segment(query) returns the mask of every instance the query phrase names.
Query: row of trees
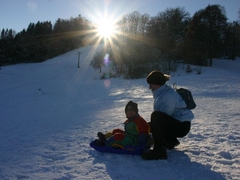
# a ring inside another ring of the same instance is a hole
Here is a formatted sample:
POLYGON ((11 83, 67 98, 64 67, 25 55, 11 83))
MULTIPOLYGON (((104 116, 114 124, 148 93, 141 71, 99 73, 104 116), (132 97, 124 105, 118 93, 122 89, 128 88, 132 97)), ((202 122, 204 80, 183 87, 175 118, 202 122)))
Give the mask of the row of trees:
POLYGON ((138 12, 134 12, 130 14, 125 15, 118 24, 118 31, 120 32, 115 39, 108 42, 109 46, 95 56, 91 65, 95 68, 101 68, 103 65, 103 53, 109 53, 110 58, 113 62, 115 71, 119 74, 123 74, 131 78, 137 78, 145 76, 150 71, 153 69, 160 69, 166 73, 175 70, 178 62, 182 60, 186 63, 203 66, 212 66, 212 62, 213 58, 226 58, 234 60, 238 56, 240 55, 240 27, 238 22, 227 22, 226 13, 224 7, 217 5, 210 5, 198 11, 192 17, 182 8, 170 8, 163 12, 158 13, 156 17, 151 17, 147 14, 142 15, 138 12), (102 53, 102 57, 98 55, 102 53))
POLYGON ((9 29, 4 29, 1 31, 0 46, 0 65, 4 65, 17 63, 40 62, 79 47, 82 45, 82 40, 86 35, 86 33, 91 33, 91 23, 87 19, 83 18, 79 15, 78 17, 69 19, 70 20, 58 19, 53 26, 50 21, 42 22, 30 23, 27 29, 24 29, 20 32, 16 34, 15 30, 9 29))
MULTIPOLYGON (((147 14, 142 14, 135 12, 123 16, 117 24, 117 34, 109 39, 106 43, 106 48, 101 52, 97 52, 91 64, 92 67, 101 69, 104 64, 104 57, 107 52, 112 61, 114 69, 118 74, 123 74, 131 78, 136 78, 144 76, 148 72, 153 69, 160 69, 165 72, 168 72, 176 69, 176 64, 180 61, 191 64, 208 66, 212 66, 212 58, 228 58, 233 60, 240 55, 240 28, 238 22, 227 22, 227 19, 224 7, 217 5, 210 5, 203 9, 199 10, 191 17, 185 9, 179 7, 175 8, 169 8, 153 17, 151 17, 147 14)), ((72 18, 68 20, 58 19, 53 26, 50 22, 30 23, 27 29, 16 34, 13 30, 2 30, 0 42, 0 65, 27 62, 40 62, 74 49, 83 46, 83 42, 92 43, 99 43, 96 32, 89 21, 79 15, 77 18, 72 18)))

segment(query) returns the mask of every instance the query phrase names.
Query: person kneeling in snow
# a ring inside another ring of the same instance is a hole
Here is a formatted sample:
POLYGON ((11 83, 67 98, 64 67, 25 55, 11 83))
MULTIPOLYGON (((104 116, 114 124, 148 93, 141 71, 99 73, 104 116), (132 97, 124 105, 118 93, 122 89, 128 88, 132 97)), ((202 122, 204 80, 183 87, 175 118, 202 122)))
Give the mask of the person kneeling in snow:
POLYGON ((191 110, 186 108, 186 104, 180 95, 172 88, 166 84, 165 84, 168 79, 169 81, 169 76, 162 73, 162 72, 155 70, 150 73, 147 77, 147 82, 149 85, 149 89, 151 89, 153 94, 154 100, 153 106, 154 110, 151 115, 150 127, 152 135, 154 142, 154 148, 148 152, 142 154, 141 157, 146 160, 150 160, 167 159, 167 149, 172 149, 180 144, 177 138, 186 136, 189 133, 191 125, 191 121, 194 117, 194 116, 191 110))
POLYGON ((125 112, 127 119, 124 123, 124 130, 120 129, 115 129, 111 132, 104 134, 102 132, 98 132, 97 136, 98 135, 99 139, 96 140, 96 145, 101 146, 111 146, 115 148, 124 148, 124 146, 137 145, 141 144, 145 144, 149 136, 149 133, 150 129, 148 124, 138 113, 138 104, 131 101, 129 101, 126 106, 125 108, 125 112))

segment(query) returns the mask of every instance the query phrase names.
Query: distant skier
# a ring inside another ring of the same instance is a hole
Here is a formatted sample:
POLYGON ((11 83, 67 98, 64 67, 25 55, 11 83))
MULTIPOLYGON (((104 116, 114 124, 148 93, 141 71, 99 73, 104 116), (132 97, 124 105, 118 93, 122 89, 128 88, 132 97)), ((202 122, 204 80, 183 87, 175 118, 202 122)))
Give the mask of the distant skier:
POLYGON ((150 73, 147 77, 147 82, 149 85, 149 89, 151 89, 153 94, 154 101, 153 106, 154 110, 151 115, 150 128, 154 142, 154 148, 148 152, 142 154, 141 157, 146 160, 167 159, 167 149, 172 149, 180 144, 177 137, 184 137, 190 132, 191 120, 195 117, 190 109, 186 109, 186 104, 180 95, 171 87, 165 84, 168 79, 169 81, 169 76, 162 73, 162 72, 155 70, 150 73))
POLYGON ((141 144, 145 144, 149 135, 149 126, 147 122, 138 114, 138 104, 131 101, 129 101, 126 106, 125 108, 125 112, 127 119, 124 123, 124 130, 120 129, 115 129, 112 131, 105 134, 101 133, 103 132, 98 132, 98 137, 100 138, 96 140, 96 144, 99 146, 110 146, 118 148, 124 148, 124 146, 135 145, 141 144))

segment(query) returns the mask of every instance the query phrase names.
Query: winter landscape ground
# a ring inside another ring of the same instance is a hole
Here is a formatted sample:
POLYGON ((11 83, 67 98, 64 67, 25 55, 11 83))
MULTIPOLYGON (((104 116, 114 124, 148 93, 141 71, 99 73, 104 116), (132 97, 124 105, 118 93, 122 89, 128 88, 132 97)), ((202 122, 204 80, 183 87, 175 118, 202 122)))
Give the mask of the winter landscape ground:
POLYGON ((21 64, 1 67, 0 74, 0 180, 44 180, 95 179, 143 179, 155 180, 160 179, 177 180, 208 179, 240 179, 240 81, 240 58, 234 61, 224 60, 214 60, 213 67, 202 67, 202 74, 198 75, 195 71, 187 74, 183 71, 186 66, 180 65, 178 71, 171 74, 171 78, 168 84, 177 83, 178 87, 184 87, 191 90, 197 104, 197 108, 193 110, 195 118, 192 122, 192 127, 190 132, 185 138, 179 139, 181 143, 175 150, 168 151, 168 160, 145 161, 138 156, 103 153, 97 152, 88 145, 95 138, 98 131, 107 131, 117 127, 123 127, 121 123, 125 120, 124 108, 126 103, 131 99, 139 104, 139 112, 148 122, 152 109, 153 98, 145 79, 130 80, 118 78, 102 80, 98 78, 99 72, 92 69, 89 64, 97 49, 92 45, 75 50, 41 63, 31 64, 21 64), (80 68, 77 68, 77 51, 81 51, 80 68))

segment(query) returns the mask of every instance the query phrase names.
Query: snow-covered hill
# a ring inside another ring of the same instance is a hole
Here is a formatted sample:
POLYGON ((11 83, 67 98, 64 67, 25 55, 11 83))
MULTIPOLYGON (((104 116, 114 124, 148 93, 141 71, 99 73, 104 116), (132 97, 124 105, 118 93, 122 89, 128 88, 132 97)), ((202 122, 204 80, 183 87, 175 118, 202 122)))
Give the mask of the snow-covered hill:
POLYGON ((178 87, 185 87, 191 90, 198 107, 193 111, 195 115, 190 133, 184 138, 180 139, 181 144, 174 150, 168 152, 169 156, 168 160, 145 161, 139 156, 112 154, 102 154, 89 147, 89 143, 95 139, 98 131, 107 131, 117 127, 122 127, 122 123, 125 119, 124 108, 126 103, 131 99, 139 104, 139 112, 148 122, 152 111, 152 96, 145 79, 134 80, 118 79, 112 79, 100 80, 95 78, 99 76, 98 71, 94 71, 89 64, 98 47, 88 46, 70 52, 42 63, 32 64, 22 64, 2 67, 0 71, 0 179, 6 180, 19 179, 39 180, 46 179, 62 180, 75 179, 147 179, 151 180, 162 179, 240 179, 240 125, 239 121, 240 97, 240 59, 233 61, 215 60, 212 67, 203 67, 201 76, 194 72, 189 74, 177 72, 172 75, 169 84, 177 83, 178 87), (80 68, 77 68, 77 54, 81 50, 80 68))

